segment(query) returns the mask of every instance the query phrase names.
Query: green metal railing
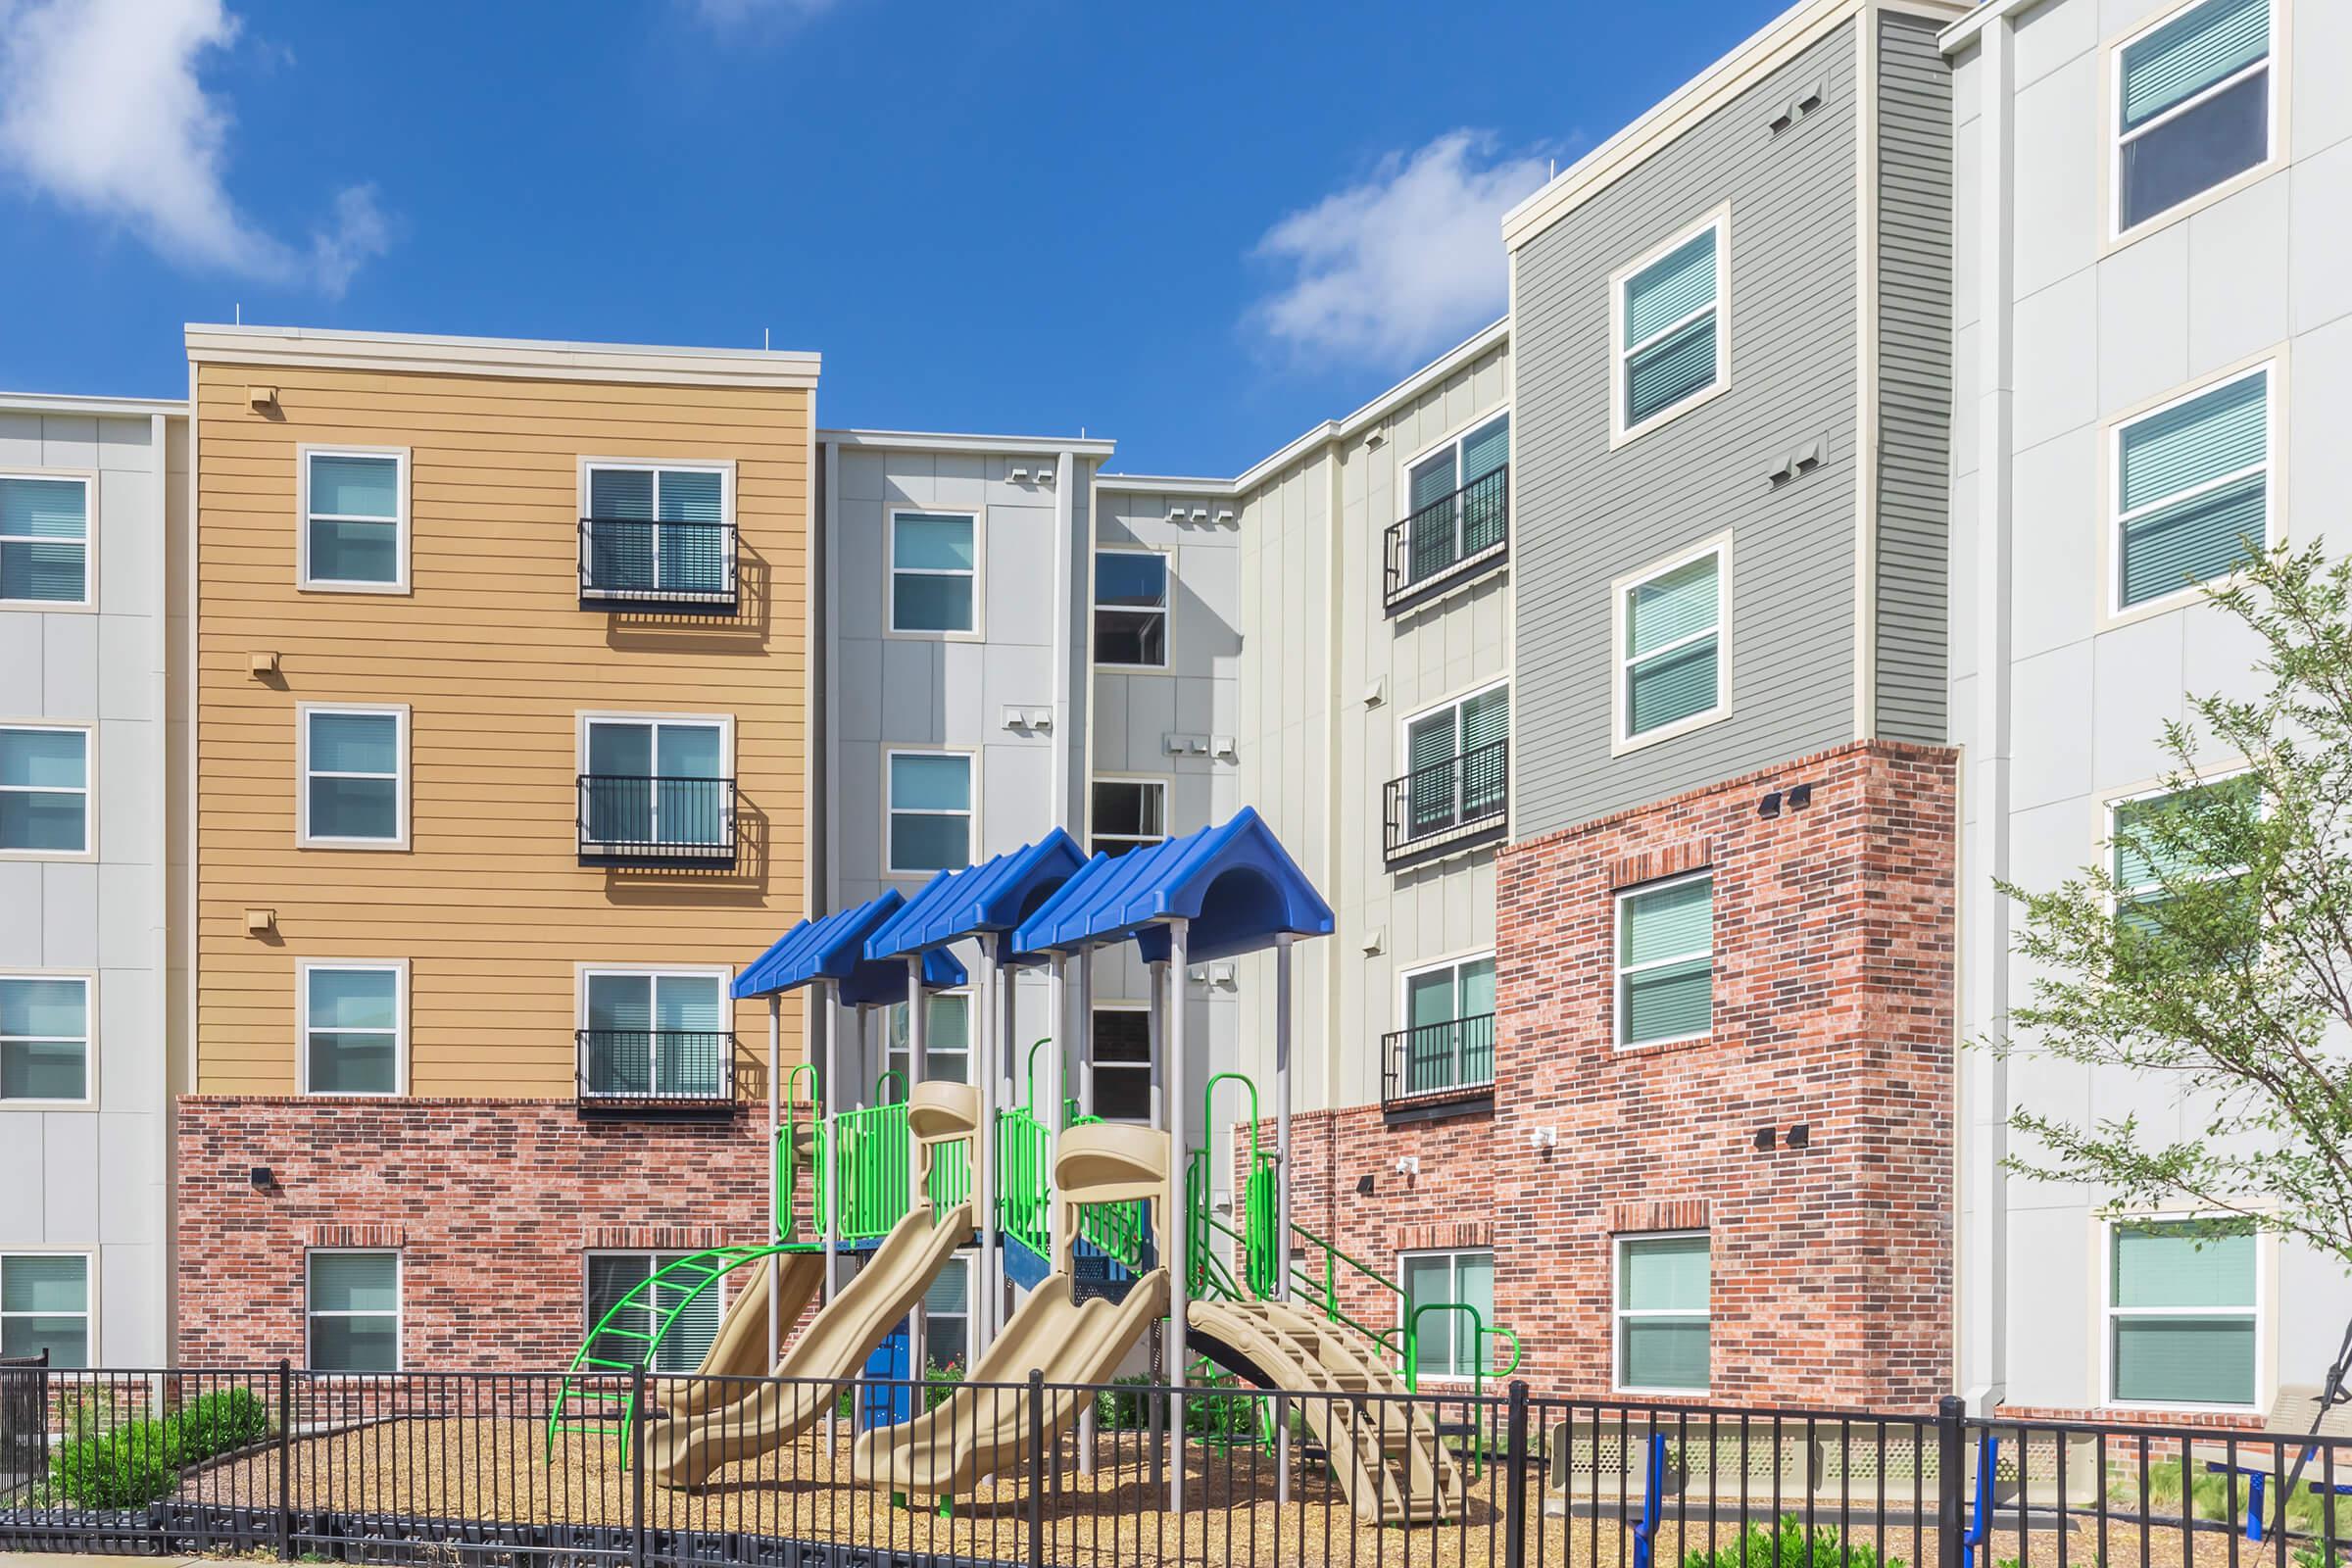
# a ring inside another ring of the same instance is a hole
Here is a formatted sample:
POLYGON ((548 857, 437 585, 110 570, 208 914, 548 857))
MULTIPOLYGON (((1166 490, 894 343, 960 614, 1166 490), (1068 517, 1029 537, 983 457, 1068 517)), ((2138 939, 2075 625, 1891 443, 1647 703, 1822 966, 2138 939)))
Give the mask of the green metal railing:
MULTIPOLYGON (((794 1244, 798 1221, 799 1178, 804 1156, 800 1146, 804 1135, 811 1138, 821 1122, 817 1073, 812 1063, 799 1063, 787 1070, 781 1088, 781 1119, 775 1131, 776 1149, 772 1168, 771 1200, 775 1232, 781 1244, 794 1244), (806 1102, 799 1098, 804 1078, 808 1092, 806 1102)), ((812 1219, 821 1231, 821 1208, 812 1208, 812 1219)))

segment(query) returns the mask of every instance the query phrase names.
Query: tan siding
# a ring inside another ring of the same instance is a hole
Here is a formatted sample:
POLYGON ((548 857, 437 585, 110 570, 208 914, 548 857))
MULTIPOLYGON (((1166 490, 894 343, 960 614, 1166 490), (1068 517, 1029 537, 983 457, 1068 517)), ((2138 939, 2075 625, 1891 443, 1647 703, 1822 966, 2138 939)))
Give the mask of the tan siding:
MULTIPOLYGON (((805 390, 647 386, 206 364, 198 369, 198 1092, 285 1093, 295 1085, 295 961, 302 956, 406 958, 411 962, 410 1092, 423 1096, 569 1096, 577 965, 628 962, 742 966, 804 911, 809 395, 805 390), (746 610, 732 621, 631 620, 576 608, 578 464, 583 457, 734 462, 746 610), (745 852, 733 872, 589 869, 576 864, 577 714, 624 710, 731 715, 745 852), (305 702, 405 703, 411 707, 411 848, 405 851, 305 850, 295 846, 296 705, 305 702), (296 452, 303 444, 408 447, 411 451, 412 590, 404 596, 297 591, 296 452), (283 679, 270 684, 249 675, 250 654, 277 653, 283 679), (275 941, 246 935, 247 907, 276 911, 275 941), (274 385, 278 404, 266 416, 247 407, 248 384, 274 385)), ((764 1007, 743 1004, 736 1020, 749 1092, 765 1053, 764 1007)))

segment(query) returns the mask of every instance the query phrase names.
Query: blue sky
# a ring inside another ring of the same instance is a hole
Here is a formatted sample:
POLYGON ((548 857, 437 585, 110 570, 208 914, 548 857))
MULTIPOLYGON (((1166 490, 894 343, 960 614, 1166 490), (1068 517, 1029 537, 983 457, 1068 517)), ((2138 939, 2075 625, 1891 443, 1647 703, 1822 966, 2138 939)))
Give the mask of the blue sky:
POLYGON ((1118 437, 1126 470, 1231 474, 1320 418, 1342 414, 1501 311, 1498 213, 1770 19, 1779 0, 1571 0, 1550 4, 934 4, 915 0, 577 0, 565 5, 316 4, 316 0, 0 0, 0 388, 164 396, 184 393, 179 325, 200 318, 389 330, 750 346, 821 351, 821 423, 1118 437))

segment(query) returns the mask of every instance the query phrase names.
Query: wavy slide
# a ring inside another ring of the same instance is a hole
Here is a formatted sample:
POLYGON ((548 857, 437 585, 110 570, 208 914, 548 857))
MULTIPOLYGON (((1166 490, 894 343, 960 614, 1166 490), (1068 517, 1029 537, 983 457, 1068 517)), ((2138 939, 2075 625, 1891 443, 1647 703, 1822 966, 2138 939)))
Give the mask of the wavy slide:
MULTIPOLYGON (((736 1272, 750 1279, 728 1306, 717 1333, 700 1364, 688 1377, 659 1380, 654 1386, 654 1402, 670 1416, 691 1415, 736 1397, 740 1392, 723 1380, 764 1376, 774 1359, 765 1346, 771 1268, 763 1257, 736 1272)), ((815 1295, 822 1278, 821 1253, 791 1253, 778 1256, 773 1271, 777 1280, 778 1332, 789 1333, 815 1295)))

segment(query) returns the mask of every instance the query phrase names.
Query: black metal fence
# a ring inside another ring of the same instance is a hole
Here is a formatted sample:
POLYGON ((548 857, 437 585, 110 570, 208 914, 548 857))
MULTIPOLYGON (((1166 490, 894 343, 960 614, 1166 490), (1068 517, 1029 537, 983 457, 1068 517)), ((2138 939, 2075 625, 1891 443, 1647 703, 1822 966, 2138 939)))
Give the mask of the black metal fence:
POLYGON ((737 602, 737 534, 734 524, 715 520, 640 519, 582 517, 579 523, 579 596, 582 607, 598 609, 659 609, 719 613, 733 612, 737 602))
POLYGON ((1509 766, 1507 739, 1474 747, 1443 761, 1421 767, 1387 783, 1384 790, 1384 853, 1390 860, 1418 856, 1501 834, 1507 822, 1509 766))
POLYGON ((41 1425, 45 1462, 0 1487, 0 1548, 149 1553, 254 1551, 285 1559, 603 1568, 740 1564, 1285 1564, 1619 1568, 2334 1568, 2352 1553, 2352 1440, 1964 1417, 1954 1400, 1935 1415, 1719 1408, 1449 1391, 1398 1396, 1333 1388, 1273 1394, 1232 1384, 1175 1392, 1143 1384, 928 1384, 504 1373, 320 1374, 281 1366, 253 1369, 85 1373, 0 1366, 0 1412, 41 1425))
POLYGON ((733 1032, 640 1029, 582 1029, 575 1031, 576 1101, 584 1109, 618 1114, 642 1111, 732 1109, 737 1102, 737 1040, 733 1032))
POLYGON ((734 778, 660 777, 656 776, 578 774, 578 857, 581 864, 678 864, 702 866, 732 866, 737 855, 737 790, 734 778))
POLYGON ((1508 542, 1509 473, 1507 466, 1491 471, 1442 499, 1430 503, 1386 530, 1384 540, 1384 604, 1394 615, 1474 567, 1482 567, 1505 555, 1508 542))
POLYGON ((1420 1025, 1382 1036, 1383 1078, 1382 1097, 1386 1106, 1491 1092, 1494 1081, 1494 1013, 1420 1025))

